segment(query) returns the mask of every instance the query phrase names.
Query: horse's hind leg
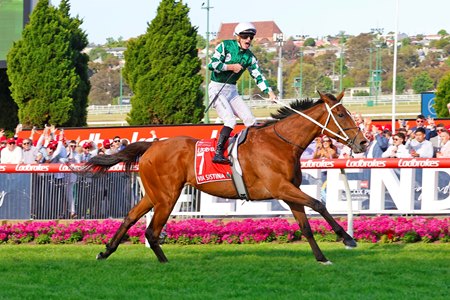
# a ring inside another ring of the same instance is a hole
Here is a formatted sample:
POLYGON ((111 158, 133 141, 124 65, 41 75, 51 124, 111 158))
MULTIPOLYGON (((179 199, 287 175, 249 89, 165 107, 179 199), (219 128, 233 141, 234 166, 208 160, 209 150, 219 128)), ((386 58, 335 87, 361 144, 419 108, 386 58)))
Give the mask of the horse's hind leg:
POLYGON ((345 245, 352 248, 357 246, 355 241, 336 221, 331 215, 328 211, 323 203, 305 193, 290 183, 284 185, 278 186, 279 193, 274 195, 274 198, 283 199, 293 210, 300 211, 304 210, 303 206, 308 206, 320 214, 327 222, 332 228, 335 233, 341 238, 342 238, 345 245))
POLYGON ((310 246, 317 261, 326 264, 332 263, 328 261, 322 252, 314 238, 310 225, 304 210, 304 207, 300 205, 292 205, 288 203, 290 205, 292 212, 300 227, 302 233, 306 238, 310 246))
POLYGON ((97 255, 97 259, 105 259, 109 257, 113 252, 115 252, 121 241, 124 236, 129 229, 131 227, 143 216, 149 211, 153 208, 153 204, 147 196, 144 196, 129 212, 122 223, 119 228, 111 239, 106 246, 106 252, 101 252, 97 255))
POLYGON ((150 247, 158 258, 159 262, 164 263, 169 261, 160 247, 159 240, 160 234, 169 217, 174 205, 171 205, 167 203, 160 203, 154 207, 154 213, 151 221, 149 225, 146 230, 145 235, 149 243, 150 247))

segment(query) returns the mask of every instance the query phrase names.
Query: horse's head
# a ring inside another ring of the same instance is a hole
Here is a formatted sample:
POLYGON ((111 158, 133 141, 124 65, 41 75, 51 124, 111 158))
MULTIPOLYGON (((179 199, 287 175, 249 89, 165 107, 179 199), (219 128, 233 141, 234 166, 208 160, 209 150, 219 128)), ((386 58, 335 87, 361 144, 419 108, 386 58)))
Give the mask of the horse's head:
POLYGON ((341 100, 344 95, 344 90, 336 97, 331 94, 323 94, 318 91, 320 98, 324 103, 328 112, 322 133, 348 146, 356 153, 360 153, 365 151, 368 144, 367 140, 355 122, 351 114, 342 104, 341 100))

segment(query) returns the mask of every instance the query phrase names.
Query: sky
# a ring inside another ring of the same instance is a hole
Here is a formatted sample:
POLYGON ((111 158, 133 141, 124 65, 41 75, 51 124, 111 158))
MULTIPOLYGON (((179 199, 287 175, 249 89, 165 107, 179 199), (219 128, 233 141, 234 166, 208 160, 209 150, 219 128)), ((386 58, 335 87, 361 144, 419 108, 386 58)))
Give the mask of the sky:
MULTIPOLYGON (((436 34, 439 30, 444 29, 450 32, 450 0, 445 0, 311 0, 209 0, 209 32, 218 32, 221 23, 261 21, 274 21, 286 36, 306 35, 313 38, 331 35, 336 35, 343 30, 346 34, 357 35, 364 32, 370 32, 372 28, 383 28, 384 33, 394 32, 396 28, 396 20, 398 20, 398 31, 409 35, 424 34, 436 34), (396 7, 397 1, 400 6, 396 15, 396 7)), ((78 16, 84 21, 81 27, 86 31, 90 43, 105 44, 107 37, 128 39, 145 33, 149 22, 154 19, 160 0, 71 0, 71 15, 78 16)), ((190 9, 190 17, 192 25, 197 26, 199 34, 206 36, 207 26, 207 10, 202 8, 207 6, 207 0, 184 0, 190 9)), ((51 0, 56 6, 61 1, 51 0)))

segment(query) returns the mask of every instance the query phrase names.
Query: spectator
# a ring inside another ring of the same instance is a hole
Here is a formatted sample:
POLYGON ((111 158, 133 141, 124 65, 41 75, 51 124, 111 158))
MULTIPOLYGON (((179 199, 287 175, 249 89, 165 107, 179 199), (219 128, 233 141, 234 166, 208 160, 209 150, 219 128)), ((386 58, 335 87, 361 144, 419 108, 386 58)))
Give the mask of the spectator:
POLYGON ((359 113, 356 113, 352 114, 354 120, 357 126, 363 131, 365 130, 365 126, 364 121, 361 114, 359 113))
POLYGON ((7 138, 5 136, 1 136, 0 139, 0 158, 1 156, 1 152, 5 147, 6 149, 7 143, 7 138))
POLYGON ((40 150, 36 147, 32 145, 32 140, 28 138, 24 138, 22 144, 22 163, 29 164, 37 163, 36 162, 36 156, 39 151, 40 150))
POLYGON ((404 134, 404 133, 399 132, 394 135, 393 140, 393 145, 389 146, 388 148, 382 155, 383 158, 408 158, 412 157, 405 145, 405 142, 406 138, 404 134))
POLYGON ((16 145, 16 142, 14 138, 9 138, 6 144, 7 144, 6 148, 2 149, 0 154, 1 158, 0 159, 0 163, 5 164, 17 164, 21 163, 22 159, 22 149, 16 145))
MULTIPOLYGON (((77 180, 77 175, 72 172, 70 173, 66 173, 65 176, 67 184, 66 197, 67 196, 69 217, 73 219, 77 218, 75 207, 75 197, 76 191, 75 187, 77 180)), ((77 141, 71 140, 68 145, 67 150, 66 148, 67 153, 67 157, 66 162, 69 163, 80 163, 80 156, 77 150, 77 141)))
POLYGON ((108 139, 104 139, 102 145, 103 147, 97 151, 103 150, 101 151, 106 154, 109 154, 111 146, 111 141, 108 139))
POLYGON ((387 150, 389 141, 385 134, 383 132, 381 128, 375 125, 372 125, 372 131, 370 132, 366 132, 366 138, 370 141, 369 145, 367 149, 366 156, 368 158, 381 158, 383 153, 387 150))
POLYGON ((370 132, 372 129, 372 121, 370 117, 365 117, 364 120, 364 130, 362 131, 366 132, 370 132))
POLYGON ((407 131, 409 127, 410 126, 408 126, 406 121, 402 119, 399 119, 398 121, 399 129, 398 127, 397 132, 401 129, 403 128, 404 129, 407 131))
POLYGON ((317 159, 317 158, 322 159, 329 159, 338 158, 337 150, 336 146, 334 146, 331 140, 328 136, 323 136, 320 142, 316 144, 316 150, 314 154, 314 158, 317 159))
POLYGON ((126 140, 125 138, 121 140, 121 145, 120 143, 119 151, 121 151, 128 146, 129 143, 127 139, 126 140))
POLYGON ((439 123, 436 127, 437 136, 430 138, 430 142, 432 143, 434 152, 434 157, 436 157, 436 153, 439 152, 440 149, 442 145, 441 136, 441 134, 439 134, 443 131, 446 131, 445 125, 443 123, 439 123))
POLYGON ((433 147, 430 141, 426 140, 426 129, 422 127, 420 127, 415 130, 414 135, 415 133, 415 137, 414 139, 410 141, 409 146, 410 153, 412 157, 428 158, 432 158, 433 156, 433 147))
POLYGON ((426 136, 426 140, 428 140, 433 137, 437 136, 436 127, 433 119, 431 118, 426 119, 424 115, 418 115, 416 119, 416 126, 415 126, 410 129, 414 132, 415 132, 417 128, 424 128, 425 130, 426 136), (428 125, 426 124, 428 121, 428 125))
POLYGON ((303 152, 301 155, 301 159, 312 159, 314 158, 314 154, 317 146, 317 142, 321 144, 321 139, 320 137, 316 137, 308 146, 303 152))
POLYGON ((450 156, 450 142, 449 144, 450 135, 448 131, 447 130, 443 130, 439 132, 440 140, 440 147, 436 153, 436 157, 441 158, 449 158, 450 156))
POLYGON ((95 143, 93 143, 89 141, 88 141, 84 143, 82 147, 83 151, 81 155, 80 160, 81 162, 85 162, 89 161, 89 159, 97 155, 97 147, 95 147, 95 143))
POLYGON ((66 149, 67 157, 67 162, 76 163, 80 162, 79 161, 79 154, 77 151, 78 142, 74 140, 70 140, 66 149))
POLYGON ((110 155, 116 153, 120 150, 121 142, 121 138, 119 136, 115 136, 113 139, 113 142, 111 143, 109 151, 105 153, 110 155))
POLYGON ((397 129, 397 132, 400 132, 404 134, 405 135, 405 139, 407 139, 408 135, 407 136, 408 129, 405 127, 401 127, 397 129))

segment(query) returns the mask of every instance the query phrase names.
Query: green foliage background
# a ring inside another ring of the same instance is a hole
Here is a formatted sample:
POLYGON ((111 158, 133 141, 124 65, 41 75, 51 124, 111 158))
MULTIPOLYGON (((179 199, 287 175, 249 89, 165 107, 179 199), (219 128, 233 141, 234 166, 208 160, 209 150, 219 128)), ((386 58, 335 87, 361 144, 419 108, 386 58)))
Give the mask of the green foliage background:
POLYGON ((450 73, 449 71, 440 81, 437 87, 437 88, 434 107, 439 118, 446 118, 450 117, 449 110, 447 107, 447 104, 450 103, 450 73))
POLYGON ((129 41, 125 57, 127 63, 123 73, 125 78, 135 95, 131 98, 132 108, 127 120, 130 125, 199 123, 203 116, 203 93, 200 88, 204 78, 200 75, 201 64, 197 50, 197 29, 191 25, 188 15, 189 9, 185 4, 172 0, 162 0, 158 8, 157 14, 150 24, 145 34, 134 40, 129 41))
POLYGON ((25 28, 22 34, 22 39, 15 43, 8 54, 8 67, 7 72, 11 85, 10 89, 14 100, 17 104, 19 109, 19 120, 26 126, 50 124, 58 126, 86 126, 87 110, 87 97, 90 87, 87 71, 88 56, 80 52, 87 46, 87 36, 80 28, 82 21, 69 15, 70 6, 68 0, 63 0, 58 8, 51 6, 48 0, 40 0, 31 15, 30 22, 25 28))

